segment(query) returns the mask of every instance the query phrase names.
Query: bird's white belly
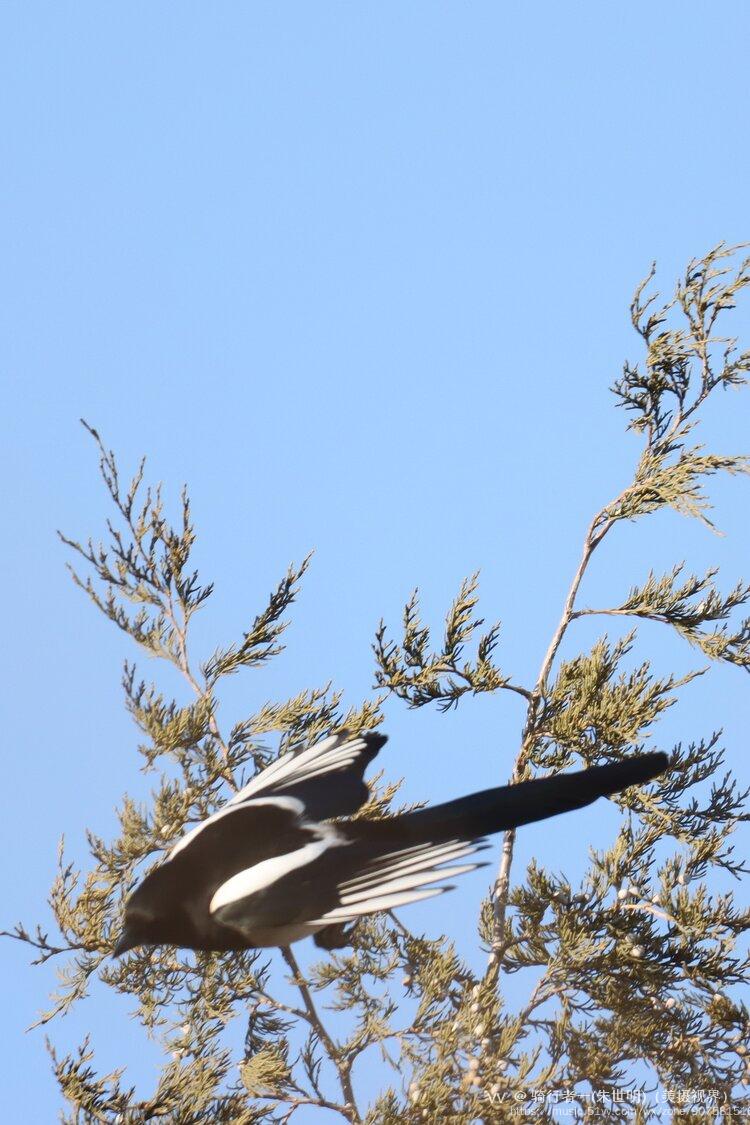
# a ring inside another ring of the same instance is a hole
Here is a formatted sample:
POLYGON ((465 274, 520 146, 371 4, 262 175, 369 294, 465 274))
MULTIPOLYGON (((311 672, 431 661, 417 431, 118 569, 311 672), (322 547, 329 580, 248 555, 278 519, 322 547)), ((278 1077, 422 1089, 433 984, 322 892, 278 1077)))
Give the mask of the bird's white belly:
POLYGON ((311 935, 324 928, 325 923, 294 923, 284 927, 257 929, 253 928, 247 935, 254 946, 260 948, 286 946, 311 935))

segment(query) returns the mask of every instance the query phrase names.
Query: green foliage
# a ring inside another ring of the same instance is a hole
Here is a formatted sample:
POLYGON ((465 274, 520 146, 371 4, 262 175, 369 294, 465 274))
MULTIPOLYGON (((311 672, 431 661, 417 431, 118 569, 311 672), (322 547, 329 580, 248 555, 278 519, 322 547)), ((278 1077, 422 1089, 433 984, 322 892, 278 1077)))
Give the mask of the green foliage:
POLYGON ((288 623, 283 620, 283 615, 295 599, 299 582, 309 565, 310 555, 297 567, 291 566, 269 599, 267 607, 255 618, 252 628, 245 634, 241 643, 216 652, 202 667, 207 684, 214 685, 222 676, 234 673, 244 667, 257 667, 284 650, 278 641, 288 623))
POLYGON ((555 680, 541 695, 534 742, 530 756, 536 765, 559 769, 569 764, 574 753, 588 760, 611 760, 631 751, 641 737, 676 700, 675 691, 701 673, 695 671, 679 679, 671 676, 661 679, 653 675, 648 662, 626 672, 620 670, 624 658, 631 652, 635 636, 632 632, 610 645, 606 636, 596 642, 591 651, 561 663, 555 680))
MULTIPOLYGON (((51 1047, 53 1067, 72 1122, 287 1122, 304 1105, 367 1125, 408 1122, 553 1121, 560 1103, 582 1120, 649 1121, 668 1110, 674 1122, 739 1120, 750 1081, 750 1015, 742 992, 750 971, 750 912, 729 892, 708 889, 717 873, 742 881, 749 869, 732 848, 732 832, 748 819, 747 794, 724 767, 720 731, 672 746, 669 771, 649 786, 618 794, 619 824, 610 846, 591 852, 588 870, 575 882, 534 862, 513 878, 515 834, 505 834, 499 871, 478 918, 479 970, 462 961, 448 939, 410 933, 392 913, 362 919, 345 951, 333 953, 302 973, 293 951, 200 955, 165 947, 134 950, 116 963, 108 959, 127 889, 188 827, 212 812, 251 773, 285 750, 302 748, 331 730, 375 728, 383 696, 346 710, 331 684, 263 705, 222 734, 220 693, 225 677, 274 659, 309 560, 290 567, 242 637, 196 666, 190 653, 190 621, 212 593, 190 564, 195 538, 186 491, 176 527, 169 525, 160 488, 143 490, 143 463, 124 490, 114 456, 88 426, 98 446, 101 472, 116 514, 104 545, 63 539, 87 566, 73 577, 102 612, 146 651, 178 668, 190 695, 171 699, 127 662, 123 679, 125 702, 140 734, 143 767, 157 778, 146 805, 122 798, 117 838, 107 842, 89 833, 90 870, 80 873, 61 855, 49 902, 60 938, 19 925, 10 935, 33 947, 38 962, 65 957, 58 993, 39 1022, 46 1023, 83 1000, 94 978, 130 999, 135 1018, 165 1051, 161 1072, 150 1096, 123 1084, 124 1070, 99 1074, 89 1042, 61 1059, 51 1047), (364 1056, 382 1063, 381 1093, 366 1110, 356 1096, 357 1064, 364 1056), (512 1006, 505 986, 511 974, 525 987, 524 1000, 512 1006), (238 1026, 244 1033, 244 1050, 237 1056, 238 1026)), ((619 759, 640 750, 703 666, 680 677, 635 657, 636 631, 599 638, 589 650, 560 656, 578 618, 594 615, 660 622, 709 659, 750 668, 750 620, 735 617, 750 600, 750 586, 741 582, 722 595, 713 568, 700 577, 677 565, 664 576, 653 572, 610 609, 579 606, 580 588, 598 545, 620 522, 670 508, 708 523, 706 483, 716 472, 746 473, 749 460, 686 444, 710 395, 748 381, 750 355, 718 332, 718 323, 750 281, 750 260, 731 270, 734 251, 721 245, 690 266, 666 305, 645 294, 654 272, 637 288, 630 315, 646 353, 640 365, 627 364, 612 389, 644 444, 630 484, 594 515, 584 540, 581 560, 534 684, 516 684, 496 663, 500 627, 481 633, 476 575, 463 582, 435 648, 414 593, 405 608, 401 641, 392 641, 382 623, 374 644, 377 686, 413 707, 455 708, 470 695, 513 691, 525 699, 526 717, 512 771, 515 778, 619 759)), ((399 785, 378 775, 362 816, 388 816, 399 785)))
MULTIPOLYGON (((678 582, 684 564, 679 564, 667 575, 658 578, 651 572, 642 587, 633 587, 622 606, 609 612, 634 616, 670 624, 687 640, 698 647, 711 659, 726 661, 750 671, 750 618, 744 618, 734 631, 725 623, 709 631, 700 628, 707 623, 727 622, 733 610, 746 604, 750 598, 750 585, 740 581, 726 596, 719 593, 712 581, 717 571, 711 568, 702 578, 690 574, 682 583, 678 582)), ((592 611, 581 610, 579 615, 592 611)))
POLYGON ((374 644, 377 684, 393 692, 413 708, 435 701, 440 711, 446 711, 454 707, 467 692, 475 694, 506 688, 516 690, 493 663, 493 656, 499 640, 500 624, 496 623, 478 639, 476 661, 461 663, 464 648, 484 622, 473 614, 478 601, 478 572, 463 582, 456 598, 446 616, 443 643, 439 652, 430 653, 430 630, 422 624, 419 612, 418 591, 414 591, 405 607, 403 617, 403 639, 401 645, 387 639, 385 623, 381 621, 374 644))
POLYGON ((288 1049, 286 1044, 267 1043, 258 1049, 241 1064, 240 1071, 243 1084, 251 1096, 278 1095, 290 1087, 290 1072, 287 1059, 288 1049))
POLYGON ((619 404, 632 414, 630 427, 646 436, 648 448, 672 444, 684 424, 716 387, 736 387, 745 383, 750 369, 750 351, 737 353, 736 339, 719 336, 715 331, 719 315, 734 308, 738 296, 750 280, 750 256, 743 259, 734 271, 731 264, 736 252, 746 247, 728 247, 722 242, 703 258, 691 261, 671 300, 659 306, 659 293, 644 297, 656 271, 655 264, 636 290, 631 307, 631 322, 647 348, 643 368, 625 363, 622 377, 612 385, 619 404), (670 328, 670 314, 676 308, 682 315, 682 322, 670 328))
POLYGON ((750 351, 738 353, 736 339, 720 336, 716 330, 719 315, 735 307, 736 298, 750 282, 750 257, 746 257, 734 271, 730 262, 740 247, 728 248, 722 243, 703 258, 690 263, 671 300, 659 306, 657 292, 645 299, 646 291, 655 274, 655 267, 638 287, 631 308, 631 321, 646 346, 646 356, 642 367, 625 364, 623 374, 612 386, 619 404, 631 414, 630 428, 645 436, 646 442, 631 485, 603 511, 606 520, 631 519, 668 505, 684 515, 695 516, 712 526, 705 513, 711 504, 703 489, 704 479, 720 471, 746 473, 749 467, 748 457, 705 453, 701 444, 689 448, 684 444, 695 424, 700 407, 717 388, 738 387, 746 383, 750 367, 750 351), (677 324, 671 325, 674 312, 678 314, 677 324))

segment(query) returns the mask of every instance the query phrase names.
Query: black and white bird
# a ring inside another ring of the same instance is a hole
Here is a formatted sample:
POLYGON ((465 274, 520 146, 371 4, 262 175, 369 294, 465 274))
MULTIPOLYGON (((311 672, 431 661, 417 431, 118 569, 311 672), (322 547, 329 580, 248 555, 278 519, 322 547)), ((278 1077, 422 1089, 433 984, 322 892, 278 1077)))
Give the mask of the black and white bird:
POLYGON ((191 949, 223 951, 287 945, 312 934, 323 948, 334 948, 345 923, 442 893, 452 887, 435 884, 483 865, 475 861, 463 862, 488 846, 484 836, 588 805, 596 799, 648 781, 666 769, 667 759, 663 753, 649 753, 611 764, 479 792, 446 803, 381 819, 335 819, 353 815, 369 798, 363 772, 387 740, 379 733, 333 735, 298 754, 286 753, 246 784, 227 804, 181 838, 161 863, 148 873, 126 901, 123 930, 113 953, 117 956, 138 945, 170 944, 191 949))

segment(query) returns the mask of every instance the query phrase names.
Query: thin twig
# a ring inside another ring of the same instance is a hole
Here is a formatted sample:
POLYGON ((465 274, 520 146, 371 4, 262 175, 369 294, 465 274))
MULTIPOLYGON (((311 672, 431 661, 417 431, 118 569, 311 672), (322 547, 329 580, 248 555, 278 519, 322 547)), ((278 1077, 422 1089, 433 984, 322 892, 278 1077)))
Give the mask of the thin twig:
MULTIPOLYGON (((560 620, 543 659, 535 687, 531 693, 519 752, 513 770, 513 778, 519 781, 526 765, 527 755, 534 743, 540 702, 554 661, 568 627, 574 616, 575 600, 588 564, 594 551, 614 523, 604 516, 605 507, 594 517, 587 531, 579 564, 570 586, 560 620)), ((505 833, 500 864, 493 892, 493 935, 487 973, 497 979, 505 946, 505 927, 510 885, 510 875, 515 843, 515 830, 511 829, 505 833)))
MULTIPOLYGON (((186 634, 187 630, 187 620, 183 605, 183 623, 179 625, 171 593, 167 591, 167 605, 163 609, 173 626, 178 639, 179 651, 178 665, 184 676, 195 692, 199 699, 205 698, 206 690, 202 688, 193 675, 190 665, 188 655, 186 634)), ((221 734, 215 715, 211 713, 209 719, 209 729, 218 743, 224 760, 228 763, 229 753, 228 745, 221 734)), ((237 786, 232 775, 228 769, 225 776, 230 786, 236 790, 237 786)))
POLYGON ((284 1122, 288 1121, 296 1110, 302 1106, 309 1105, 334 1111, 346 1117, 348 1112, 346 1107, 322 1097, 311 1097, 306 1095, 285 1097, 278 1094, 263 1094, 255 1093, 254 1097, 259 1100, 266 1100, 289 1105, 291 1109, 280 1119, 284 1122))
POLYGON ((360 1122, 361 1118, 356 1105, 351 1081, 350 1066, 347 1060, 342 1058, 338 1047, 326 1029, 317 1010, 310 988, 301 973, 296 957, 289 946, 284 946, 279 950, 292 973, 293 984, 298 988, 306 1010, 308 1023, 313 1027, 328 1056, 336 1068, 346 1105, 345 1109, 341 1110, 343 1116, 353 1122, 360 1122))

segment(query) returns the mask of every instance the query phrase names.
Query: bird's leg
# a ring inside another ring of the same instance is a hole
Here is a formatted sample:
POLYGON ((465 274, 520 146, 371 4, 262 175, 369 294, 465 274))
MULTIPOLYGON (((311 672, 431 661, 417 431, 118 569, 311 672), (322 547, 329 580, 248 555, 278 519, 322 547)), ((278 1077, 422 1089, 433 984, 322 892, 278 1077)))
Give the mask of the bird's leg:
POLYGON ((351 945, 351 938, 357 926, 355 921, 351 926, 347 927, 344 923, 332 924, 325 927, 316 933, 313 938, 315 944, 320 948, 330 951, 344 948, 351 945))

